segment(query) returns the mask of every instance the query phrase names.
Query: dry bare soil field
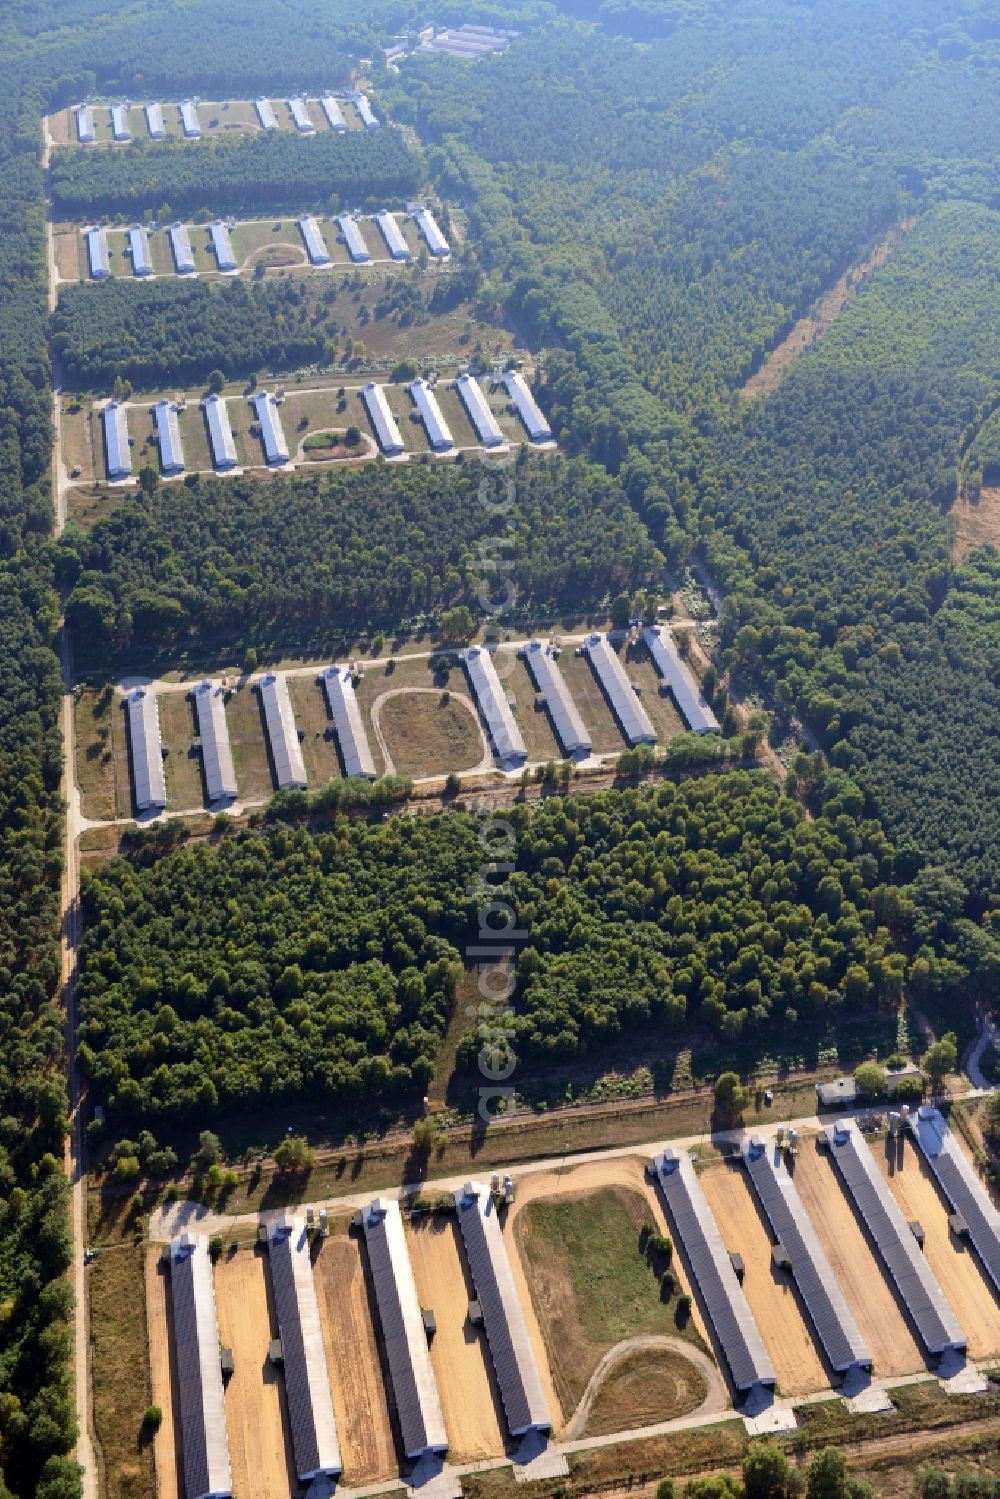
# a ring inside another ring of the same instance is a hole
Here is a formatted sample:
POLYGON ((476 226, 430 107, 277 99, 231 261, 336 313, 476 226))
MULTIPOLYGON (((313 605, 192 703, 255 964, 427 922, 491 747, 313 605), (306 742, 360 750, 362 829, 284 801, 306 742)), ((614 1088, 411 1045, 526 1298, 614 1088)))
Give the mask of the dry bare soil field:
POLYGON ((234 1492, 241 1499, 284 1499, 296 1491, 282 1375, 268 1361, 269 1340, 278 1335, 265 1250, 253 1248, 222 1256, 216 1265, 214 1274, 220 1341, 234 1352, 234 1373, 227 1389, 226 1410, 234 1492))

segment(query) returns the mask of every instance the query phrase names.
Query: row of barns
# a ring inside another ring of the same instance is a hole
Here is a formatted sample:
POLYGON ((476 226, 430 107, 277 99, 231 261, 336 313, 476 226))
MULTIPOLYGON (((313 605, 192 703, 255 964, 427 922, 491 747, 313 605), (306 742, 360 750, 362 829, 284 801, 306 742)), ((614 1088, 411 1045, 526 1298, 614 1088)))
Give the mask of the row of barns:
MULTIPOLYGON (((130 103, 120 102, 107 106, 112 141, 119 144, 129 143, 133 138, 130 120, 130 103)), ((290 122, 303 135, 315 135, 316 128, 308 107, 310 100, 301 95, 289 97, 285 102, 290 122)), ((84 145, 96 143, 97 137, 95 107, 86 102, 74 107, 77 143, 84 145)), ((317 100, 330 131, 345 133, 348 127, 341 100, 328 91, 317 100)), ((202 134, 197 101, 189 98, 176 105, 180 125, 186 139, 199 139, 202 134)), ((167 132, 163 103, 152 101, 141 106, 148 136, 155 140, 165 139, 167 132)), ((379 129, 380 124, 367 95, 359 90, 346 96, 355 109, 363 127, 369 130, 379 129)), ((273 102, 262 95, 254 100, 254 108, 261 128, 265 131, 278 130, 279 123, 273 102)))
MULTIPOLYGON (((306 1218, 286 1211, 260 1224, 259 1237, 266 1246, 279 1346, 266 1350, 282 1369, 294 1471, 300 1484, 340 1477, 342 1460, 313 1270, 311 1232, 306 1218)), ((224 1379, 225 1352, 221 1350, 208 1237, 184 1232, 163 1252, 170 1271, 173 1342, 185 1499, 230 1499, 232 1489, 224 1379)), ((403 1458, 410 1462, 447 1453, 449 1441, 428 1344, 434 1325, 433 1312, 421 1307, 398 1201, 378 1197, 358 1214, 354 1222, 364 1241, 372 1295, 381 1331, 387 1377, 397 1416, 403 1458)), ((452 1194, 475 1300, 469 1314, 483 1329, 510 1437, 551 1430, 551 1417, 491 1191, 472 1180, 452 1194)))
MULTIPOLYGON (((352 265, 371 265, 376 259, 364 235, 361 221, 357 215, 345 213, 334 219, 352 265)), ((384 209, 373 216, 389 258, 398 264, 412 261, 412 252, 400 227, 400 215, 384 209)), ((208 226, 212 252, 219 273, 238 274, 240 265, 232 240, 233 221, 216 220, 208 226)), ((317 268, 332 267, 334 261, 319 221, 312 215, 304 215, 296 221, 310 265, 317 268)), ((107 227, 95 224, 85 231, 88 270, 91 280, 104 281, 111 277, 107 227)), ((197 264, 192 246, 189 226, 176 221, 166 229, 174 268, 179 276, 197 275, 197 264)), ((431 209, 425 206, 416 206, 412 216, 431 256, 442 262, 450 258, 451 248, 431 209)), ((140 223, 127 229, 127 251, 135 278, 146 278, 154 274, 150 243, 151 231, 140 223)))
MULTIPOLYGON (((167 805, 163 747, 156 691, 140 685, 126 693, 125 706, 136 812, 162 812, 167 805)), ((489 650, 473 645, 460 654, 480 717, 500 767, 512 771, 527 762, 527 749, 489 650)), ((225 706, 226 690, 218 683, 205 680, 192 689, 207 805, 235 801, 238 793, 225 706)), ((285 673, 267 672, 253 683, 260 700, 274 782, 278 789, 305 789, 309 782, 285 673)), ((356 692, 355 674, 350 666, 337 664, 327 667, 318 678, 325 695, 344 775, 374 780, 377 772, 356 692)), ((581 759, 592 754, 591 739, 559 666, 557 650, 534 640, 520 650, 566 757, 581 759)), ((656 733, 629 680, 621 661, 605 636, 593 635, 582 647, 629 744, 656 743, 656 733)), ((679 706, 694 700, 702 719, 688 720, 689 727, 708 733, 718 726, 687 665, 677 655, 666 626, 647 629, 646 641, 655 662, 657 647, 668 649, 682 676, 684 691, 676 691, 671 678, 663 679, 679 706)))
MULTIPOLYGON (((128 422, 128 405, 112 399, 100 409, 107 481, 122 483, 134 477, 128 422)), ((274 394, 261 390, 251 398, 250 404, 259 432, 267 466, 281 469, 292 461, 281 417, 280 402, 274 394)), ((371 381, 360 388, 360 396, 381 452, 388 457, 398 457, 406 451, 400 427, 381 384, 371 381)), ((238 463, 235 439, 225 398, 214 393, 201 401, 214 469, 220 472, 233 471, 238 463)), ((155 435, 163 474, 175 478, 186 471, 178 404, 163 398, 152 406, 155 435)), ((474 375, 463 375, 454 383, 483 447, 493 450, 506 441, 474 375)), ((439 455, 455 449, 456 443, 429 383, 418 379, 407 387, 433 450, 439 455)), ((512 408, 517 411, 531 440, 541 443, 551 441, 551 431, 521 374, 511 371, 504 377, 512 408)))
MULTIPOLYGON (((657 732, 628 675, 627 669, 607 634, 595 632, 589 635, 577 651, 587 659, 608 706, 628 746, 655 745, 657 732)), ((523 765, 527 759, 526 746, 509 699, 502 686, 490 650, 474 645, 463 652, 463 664, 500 767, 509 770, 523 765)), ((559 665, 560 647, 534 639, 520 650, 564 754, 576 760, 592 754, 592 742, 559 665)), ((642 637, 661 679, 661 690, 672 695, 688 729, 699 734, 718 733, 720 727, 689 666, 682 660, 667 626, 649 626, 642 637)))
MULTIPOLYGON (((777 1376, 743 1289, 740 1257, 728 1253, 689 1152, 669 1149, 653 1159, 650 1169, 660 1188, 679 1245, 737 1393, 774 1388, 777 1376)), ((905 1218, 856 1121, 842 1118, 819 1136, 889 1277, 926 1358, 932 1360, 966 1351, 967 1338, 922 1250, 922 1229, 905 1218)), ((740 1156, 772 1238, 774 1262, 790 1272, 830 1368, 845 1379, 856 1371, 871 1373, 877 1360, 864 1340, 787 1167, 781 1135, 775 1140, 749 1139, 740 1156)), ((949 1223, 953 1233, 968 1238, 989 1281, 1000 1291, 1000 1215, 940 1111, 925 1104, 911 1117, 899 1116, 899 1128, 909 1127, 951 1210, 949 1223)))

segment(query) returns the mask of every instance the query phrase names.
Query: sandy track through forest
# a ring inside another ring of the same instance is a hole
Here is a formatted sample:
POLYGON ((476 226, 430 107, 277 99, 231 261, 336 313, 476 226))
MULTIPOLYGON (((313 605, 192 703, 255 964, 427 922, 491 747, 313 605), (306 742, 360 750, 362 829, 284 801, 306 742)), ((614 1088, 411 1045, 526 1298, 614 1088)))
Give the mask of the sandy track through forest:
POLYGON ((468 1275, 455 1217, 431 1214, 407 1226, 407 1240, 421 1305, 433 1309, 438 1327, 430 1351, 441 1400, 452 1460, 457 1463, 504 1455, 502 1409, 483 1332, 470 1326, 467 1320, 468 1301, 475 1295, 468 1275))
POLYGON ((351 1486, 391 1478, 399 1472, 387 1397, 388 1386, 383 1377, 366 1282, 360 1241, 346 1235, 334 1235, 324 1241, 313 1266, 345 1477, 351 1486))
POLYGON ((234 1493, 240 1499, 286 1499, 295 1489, 282 1375, 268 1361, 268 1344, 278 1334, 276 1317, 271 1303, 265 1252, 243 1250, 220 1259, 215 1268, 215 1288, 220 1341, 234 1352, 234 1372, 227 1391, 226 1408, 234 1493))

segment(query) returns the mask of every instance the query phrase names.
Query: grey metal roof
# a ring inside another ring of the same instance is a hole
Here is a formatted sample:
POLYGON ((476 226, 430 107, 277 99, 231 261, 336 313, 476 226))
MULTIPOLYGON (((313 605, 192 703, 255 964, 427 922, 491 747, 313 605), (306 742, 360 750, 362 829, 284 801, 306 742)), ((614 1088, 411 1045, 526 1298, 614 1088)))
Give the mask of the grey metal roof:
POLYGON ((261 434, 267 462, 271 465, 281 465, 289 462, 289 452, 281 421, 280 413, 274 396, 265 391, 261 391, 253 398, 252 403, 261 427, 261 434))
POLYGON ((543 441, 551 439, 552 433, 549 425, 543 416, 522 374, 516 371, 508 371, 503 378, 509 395, 515 403, 530 437, 535 441, 543 441))
POLYGON ((131 139, 131 134, 129 126, 128 109, 123 103, 111 106, 110 114, 112 133, 116 142, 124 142, 131 139))
POLYGON ((415 218, 418 226, 424 238, 431 255, 440 258, 446 258, 450 256, 450 247, 438 224, 434 215, 429 207, 424 206, 416 211, 415 218))
POLYGON ((235 442, 227 411, 226 402, 219 396, 214 394, 202 400, 202 408, 206 417, 214 465, 221 470, 234 467, 237 461, 235 442))
POLYGON ((527 758, 526 747, 520 730, 513 716, 497 674, 491 653, 483 647, 471 646, 462 652, 461 656, 480 712, 490 736, 496 756, 503 768, 510 768, 522 764, 527 758))
POLYGON ((360 393, 380 446, 383 452, 391 456, 404 451, 404 443, 397 423, 391 411, 383 388, 375 382, 369 382, 361 388, 360 393))
POLYGON ((397 1200, 375 1199, 362 1214, 363 1228, 405 1456, 413 1460, 427 1453, 447 1451, 448 1439, 428 1347, 428 1342, 397 1200))
POLYGON ((376 221, 390 254, 394 259, 401 260, 409 259, 411 253, 409 247, 395 218, 391 212, 385 210, 376 214, 376 221))
POLYGON ((93 279, 103 279, 108 277, 110 273, 106 232, 104 228, 95 226, 87 231, 86 236, 90 273, 93 279))
POLYGON ((126 695, 126 705, 131 753, 135 805, 138 812, 163 809, 166 802, 165 783, 157 699, 154 690, 140 687, 132 690, 126 695))
POLYGON ((189 138, 200 138, 201 132, 196 105, 191 101, 184 101, 179 106, 180 117, 184 134, 189 138))
POLYGON ((700 1298, 726 1359, 735 1389, 746 1392, 758 1386, 774 1387, 776 1380, 775 1371, 688 1153, 669 1150, 653 1159, 658 1179, 678 1239, 682 1247, 700 1298))
POLYGON ((305 788, 307 781, 302 753, 289 696, 286 678, 283 674, 268 673, 259 680, 257 686, 262 702, 278 788, 305 788))
POLYGON ((353 677, 348 666, 335 665, 326 669, 321 675, 336 732, 346 775, 375 779, 376 772, 355 692, 353 677))
POLYGON ((485 1331, 509 1430, 514 1438, 531 1430, 550 1431, 552 1422, 527 1324, 520 1304, 492 1195, 485 1185, 471 1181, 454 1193, 458 1220, 477 1297, 481 1307, 485 1331))
POLYGON ((147 276, 152 274, 152 265, 147 231, 142 225, 133 225, 128 231, 130 254, 134 276, 147 276))
POLYGON ((556 734, 565 755, 589 755, 592 750, 592 741, 557 663, 553 649, 534 639, 520 652, 526 661, 539 692, 543 695, 556 734))
POLYGON ((657 734, 629 679, 623 664, 605 634, 594 633, 584 642, 583 649, 602 688, 627 742, 632 746, 639 744, 655 744, 657 734))
POLYGON ((164 473, 170 474, 182 472, 185 466, 179 429, 177 409, 173 402, 162 400, 153 406, 161 465, 164 473))
POLYGON ((157 102, 148 102, 144 108, 148 132, 151 138, 158 139, 166 135, 162 106, 157 102))
POLYGON ((75 108, 77 136, 80 143, 89 143, 95 140, 95 130, 93 110, 89 105, 83 104, 75 108))
POLYGON ((176 1361, 185 1499, 231 1499, 232 1485, 212 1265, 206 1236, 184 1233, 170 1244, 172 1323, 176 1361))
POLYGON ((852 1368, 871 1369, 873 1356, 862 1336, 783 1159, 782 1151, 772 1142, 751 1140, 743 1153, 743 1160, 760 1203, 775 1236, 790 1258, 792 1273, 831 1367, 842 1374, 852 1368))
POLYGON ((326 265, 330 263, 330 255, 318 223, 314 217, 306 215, 299 218, 297 222, 300 231, 311 263, 315 265, 326 265))
POLYGON ((284 1379, 296 1473, 302 1484, 322 1475, 336 1477, 341 1472, 342 1463, 311 1259, 310 1244, 304 1219, 283 1212, 268 1228, 269 1265, 283 1357, 284 1379))
POLYGON ((339 103, 332 95, 326 94, 319 100, 325 116, 331 129, 341 133, 346 131, 346 122, 339 103))
POLYGON ((290 97, 287 101, 288 108, 296 128, 303 134, 315 134, 315 128, 309 115, 305 100, 300 97, 290 97))
POLYGON ((266 131, 278 130, 278 124, 272 103, 267 96, 258 96, 253 103, 262 128, 266 131))
POLYGON ((210 232, 214 250, 220 270, 234 270, 238 267, 228 227, 220 221, 214 221, 210 227, 210 232))
POLYGON ((352 215, 346 213, 339 216, 337 221, 352 260, 357 263, 369 261, 371 257, 363 236, 357 221, 352 215))
POLYGON ((407 388, 418 410, 426 430, 431 447, 436 451, 444 451, 454 446, 453 435, 441 411, 433 389, 424 379, 416 379, 407 388))
POLYGON ((827 1128, 826 1136, 834 1162, 905 1305, 927 1353, 937 1355, 949 1349, 965 1350, 966 1338, 951 1307, 915 1239, 883 1175, 874 1160, 869 1146, 852 1119, 844 1119, 827 1128))
POLYGON ((467 373, 459 376, 455 383, 456 387, 475 430, 483 447, 493 447, 503 443, 503 435, 476 379, 467 373))
POLYGON ((131 476, 132 464, 128 433, 126 411, 124 404, 114 401, 109 401, 102 410, 101 415, 104 437, 107 472, 109 479, 114 480, 131 476))
POLYGON ((922 1105, 910 1120, 913 1132, 953 1212, 960 1214, 968 1225, 970 1239, 984 1269, 996 1288, 1000 1291, 1000 1217, 978 1175, 942 1114, 934 1106, 922 1105))
POLYGON ((367 95, 362 92, 356 92, 351 97, 364 126, 369 129, 378 128, 379 122, 372 109, 367 95))
POLYGON ((669 629, 664 626, 648 626, 644 632, 644 639, 660 676, 665 680, 689 729, 698 734, 719 733, 720 725, 691 670, 681 657, 669 629))
POLYGON ((187 274, 195 271, 196 267, 188 229, 184 224, 178 222, 171 225, 168 231, 175 266, 179 274, 187 274))
POLYGON ((207 795, 209 803, 225 799, 236 799, 237 786, 225 709, 225 698, 223 690, 217 683, 203 681, 193 691, 197 717, 207 795))

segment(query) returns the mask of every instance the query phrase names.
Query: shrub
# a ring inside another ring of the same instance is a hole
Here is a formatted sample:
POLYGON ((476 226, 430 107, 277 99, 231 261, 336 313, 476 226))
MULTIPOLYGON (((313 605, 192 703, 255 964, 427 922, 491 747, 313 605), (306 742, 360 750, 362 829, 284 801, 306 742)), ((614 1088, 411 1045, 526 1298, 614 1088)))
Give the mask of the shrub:
POLYGON ((143 1425, 149 1429, 155 1431, 160 1427, 163 1417, 162 1409, 158 1405, 152 1404, 144 1411, 143 1421, 143 1425))

